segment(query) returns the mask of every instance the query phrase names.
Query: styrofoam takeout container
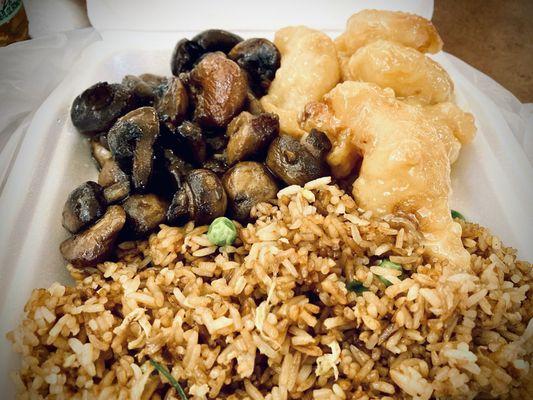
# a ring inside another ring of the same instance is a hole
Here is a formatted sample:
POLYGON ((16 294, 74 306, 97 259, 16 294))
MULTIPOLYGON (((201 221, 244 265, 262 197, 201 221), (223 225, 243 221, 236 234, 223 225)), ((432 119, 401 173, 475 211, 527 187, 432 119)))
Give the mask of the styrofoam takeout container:
MULTIPOLYGON (((95 43, 86 50, 69 75, 38 110, 25 138, 3 193, 0 211, 0 308, 1 314, 0 351, 0 387, 3 391, 2 398, 12 398, 14 390, 6 375, 18 365, 18 358, 10 349, 4 334, 15 327, 22 315, 23 307, 32 289, 39 287, 47 287, 56 280, 65 283, 70 281, 57 246, 67 235, 61 226, 61 212, 65 198, 74 187, 86 180, 97 178, 97 169, 91 158, 88 141, 73 128, 69 116, 70 105, 75 96, 97 81, 120 82, 125 74, 152 73, 170 75, 169 60, 172 48, 177 38, 190 37, 194 32, 162 33, 148 34, 117 32, 105 34, 105 41, 95 43)), ((522 259, 533 260, 531 203, 533 199, 533 178, 529 164, 496 106, 452 67, 445 54, 441 53, 434 57, 445 67, 455 83, 457 103, 475 115, 478 132, 473 144, 463 148, 459 159, 453 167, 452 180, 453 192, 451 207, 460 210, 470 220, 487 226, 507 244, 517 248, 522 259)), ((273 37, 273 32, 235 31, 245 37, 273 37)))

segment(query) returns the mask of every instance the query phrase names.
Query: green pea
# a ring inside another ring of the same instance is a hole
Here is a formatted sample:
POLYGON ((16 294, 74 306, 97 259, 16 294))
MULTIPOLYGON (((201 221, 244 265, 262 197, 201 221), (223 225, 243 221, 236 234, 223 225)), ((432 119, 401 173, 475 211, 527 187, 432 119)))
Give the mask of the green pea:
POLYGON ((457 211, 452 209, 451 211, 451 215, 453 219, 460 219, 464 221, 466 221, 466 218, 461 213, 457 211))
MULTIPOLYGON (((398 270, 403 272, 403 270, 402 266, 391 261, 387 259, 385 259, 380 262, 379 266, 381 267, 398 270)), ((391 285, 392 283, 388 280, 384 278, 381 276, 377 276, 380 281, 387 287, 391 285)), ((403 274, 400 276, 400 280, 402 278, 403 274)))
POLYGON ((210 224, 207 235, 209 241, 214 244, 218 246, 224 246, 233 244, 237 236, 237 231, 235 226, 233 222, 229 219, 225 217, 218 217, 210 224))
POLYGON ((349 281, 351 282, 346 283, 346 287, 348 291, 351 291, 360 294, 363 292, 368 291, 369 289, 365 287, 362 283, 356 280, 349 281))

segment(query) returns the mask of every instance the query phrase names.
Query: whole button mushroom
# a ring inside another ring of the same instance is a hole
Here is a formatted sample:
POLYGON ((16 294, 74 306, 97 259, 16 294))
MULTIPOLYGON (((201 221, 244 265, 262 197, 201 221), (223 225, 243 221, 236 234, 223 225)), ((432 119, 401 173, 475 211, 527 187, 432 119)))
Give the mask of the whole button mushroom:
POLYGON ((216 174, 209 170, 203 169, 195 169, 188 174, 184 185, 174 196, 167 212, 167 218, 170 223, 177 224, 182 224, 189 220, 193 220, 198 225, 208 224, 216 218, 224 215, 227 207, 227 197, 222 184, 216 174))
POLYGON ((218 29, 209 29, 201 32, 192 38, 192 41, 198 44, 203 49, 205 53, 219 51, 227 54, 233 47, 243 40, 243 38, 229 31, 218 29))
POLYGON ((227 161, 230 165, 236 162, 248 159, 261 154, 279 133, 279 119, 277 115, 269 113, 263 113, 257 116, 254 116, 248 112, 243 112, 232 120, 227 129, 227 135, 229 139, 227 146, 227 161))
POLYGON ((63 209, 62 216, 62 221, 63 227, 72 233, 76 233, 87 226, 93 223, 105 213, 107 205, 103 193, 103 188, 98 184, 92 181, 88 181, 75 188, 69 195, 63 209))
POLYGON ((228 197, 228 207, 232 217, 241 222, 249 221, 251 208, 256 204, 276 198, 278 187, 274 179, 262 163, 246 161, 237 164, 225 173, 222 179, 223 185, 228 197))
POLYGON ((326 161, 326 157, 331 145, 326 135, 318 131, 314 130, 309 134, 302 138, 301 142, 289 135, 281 135, 272 142, 269 148, 266 160, 266 165, 274 174, 288 185, 298 185, 302 186, 306 183, 320 177, 329 175, 329 168, 326 161))
POLYGON ((94 225, 83 231, 62 242, 60 246, 60 251, 65 259, 76 267, 89 267, 105 260, 109 254, 113 251, 115 242, 126 221, 126 215, 122 207, 117 205, 109 206, 106 212, 94 225))
POLYGON ((245 74, 236 63, 226 58, 223 53, 208 53, 184 79, 189 88, 192 99, 195 106, 193 119, 203 127, 212 128, 225 128, 234 116, 243 109, 247 95, 248 88, 245 74))
POLYGON ((211 29, 202 32, 193 37, 192 40, 182 39, 176 44, 171 59, 171 68, 173 75, 178 76, 180 73, 190 71, 201 57, 206 53, 220 51, 227 54, 234 46, 243 40, 241 37, 225 30, 215 29, 211 29))
POLYGON ((163 199, 153 194, 148 194, 144 195, 131 195, 123 204, 123 206, 127 216, 127 226, 131 233, 136 237, 142 237, 147 235, 154 231, 161 224, 165 222, 168 205, 163 199))
POLYGON ((267 39, 259 38, 252 38, 239 43, 229 52, 228 57, 234 61, 248 73, 251 87, 255 93, 261 96, 265 94, 275 76, 276 72, 280 66, 281 56, 275 45, 267 39))
POLYGON ((178 76, 180 73, 190 71, 193 67, 196 62, 204 52, 204 49, 195 42, 185 38, 178 41, 175 47, 173 53, 171 57, 171 70, 173 75, 178 76))
POLYGON ((130 112, 118 120, 108 133, 108 142, 110 150, 114 158, 122 169, 127 172, 131 171, 132 177, 133 189, 137 191, 144 191, 147 187, 152 174, 154 154, 154 145, 156 140, 159 135, 159 124, 156 112, 153 107, 142 107, 130 112))
POLYGON ((132 91, 120 84, 109 84, 106 82, 100 82, 86 89, 86 90, 74 99, 70 114, 73 125, 82 133, 89 135, 108 130, 115 122, 120 117, 135 107, 135 99, 132 91))

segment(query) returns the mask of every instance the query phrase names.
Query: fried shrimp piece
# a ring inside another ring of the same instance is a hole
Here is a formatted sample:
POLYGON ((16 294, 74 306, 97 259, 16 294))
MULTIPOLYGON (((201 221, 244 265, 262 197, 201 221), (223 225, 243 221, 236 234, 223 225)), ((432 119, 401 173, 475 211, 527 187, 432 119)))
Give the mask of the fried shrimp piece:
POLYGON ((383 88, 389 87, 394 90, 396 97, 409 100, 423 105, 440 103, 451 100, 453 93, 453 82, 447 73, 437 62, 415 49, 386 40, 379 40, 359 48, 350 58, 342 79, 369 82, 374 83, 383 88))
MULTIPOLYGON (((436 126, 432 118, 426 116, 423 107, 410 105, 395 98, 392 90, 384 90, 374 84, 349 81, 338 85, 323 98, 322 102, 309 104, 302 116, 302 127, 307 130, 314 128, 324 131, 336 147, 343 146, 345 154, 360 154, 363 158, 359 175, 353 186, 353 195, 361 207, 381 215, 399 212, 409 213, 416 216, 430 254, 447 259, 457 268, 469 269, 470 254, 464 249, 461 239, 461 226, 451 218, 448 200, 451 191, 450 170, 450 150, 440 131, 443 125, 436 126)), ((440 110, 434 109, 434 118, 445 122, 447 113, 439 114, 440 110)))
POLYGON ((302 26, 284 28, 276 32, 274 42, 281 54, 281 64, 269 89, 268 94, 261 99, 261 103, 265 111, 279 114, 280 130, 298 137, 305 133, 298 125, 298 114, 303 111, 304 106, 309 102, 318 100, 338 83, 340 78, 340 73, 336 51, 333 41, 324 33, 302 26))
POLYGON ((401 12, 378 10, 364 10, 351 16, 348 21, 345 32, 336 39, 335 43, 341 63, 341 68, 345 71, 349 58, 361 47, 381 39, 391 41, 417 50, 423 53, 435 53, 441 50, 443 42, 432 23, 425 18, 412 14, 401 12))

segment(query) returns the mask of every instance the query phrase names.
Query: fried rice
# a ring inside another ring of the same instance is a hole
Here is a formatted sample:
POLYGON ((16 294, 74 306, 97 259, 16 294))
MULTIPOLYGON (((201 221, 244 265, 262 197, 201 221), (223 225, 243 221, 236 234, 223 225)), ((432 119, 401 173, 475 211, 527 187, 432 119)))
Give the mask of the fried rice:
POLYGON ((456 271, 445 262, 427 256, 414 218, 408 215, 392 215, 379 219, 358 208, 353 199, 324 177, 301 187, 293 186, 283 189, 275 202, 258 204, 252 211, 255 222, 239 228, 239 237, 234 245, 221 248, 212 245, 206 237, 207 227, 188 224, 183 227, 163 226, 146 241, 121 243, 116 262, 105 262, 92 269, 80 270, 69 267, 76 286, 53 285, 48 289, 36 289, 26 305, 24 320, 8 337, 22 356, 22 367, 14 375, 21 399, 179 399, 179 395, 167 379, 156 371, 150 359, 166 367, 191 399, 330 399, 531 398, 533 390, 530 368, 533 353, 532 264, 517 260, 516 252, 477 224, 462 222, 464 246, 471 254, 471 271, 456 271), (379 267, 377 261, 385 258, 402 265, 403 272, 379 267), (347 282, 358 280, 368 291, 347 291, 347 282), (387 287, 381 277, 393 284, 387 287))

